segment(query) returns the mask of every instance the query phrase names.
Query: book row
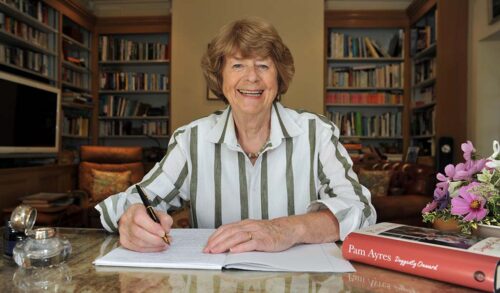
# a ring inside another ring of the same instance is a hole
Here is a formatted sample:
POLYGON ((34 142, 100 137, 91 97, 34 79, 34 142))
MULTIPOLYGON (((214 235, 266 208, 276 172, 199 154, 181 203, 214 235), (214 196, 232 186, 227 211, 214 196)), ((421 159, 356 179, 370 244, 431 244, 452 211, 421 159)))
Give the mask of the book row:
POLYGON ((362 93, 350 92, 328 92, 326 96, 326 104, 352 104, 356 105, 373 104, 380 104, 403 105, 403 95, 399 94, 379 92, 362 93))
POLYGON ((330 32, 329 56, 336 59, 347 58, 384 58, 399 57, 403 56, 404 32, 401 28, 398 32, 393 35, 387 48, 385 48, 376 40, 367 36, 361 37, 357 37, 334 31, 330 32))
POLYGON ((339 127, 341 136, 358 136, 381 137, 398 137, 402 135, 401 124, 402 120, 402 116, 401 112, 394 113, 388 112, 377 115, 370 115, 360 112, 348 112, 344 113, 336 112, 329 112, 330 120, 339 127))
POLYGON ((76 92, 66 89, 65 88, 62 94, 62 101, 68 103, 74 103, 81 104, 92 105, 93 101, 92 96, 89 94, 84 93, 76 92))
POLYGON ((103 90, 123 90, 127 91, 146 90, 167 90, 169 81, 167 75, 163 74, 154 73, 146 72, 100 72, 100 88, 103 90))
POLYGON ((403 64, 387 64, 389 65, 375 66, 338 67, 328 67, 328 86, 349 88, 354 87, 366 87, 389 88, 401 88, 404 84, 404 68, 403 64))
MULTIPOLYGON (((152 105, 145 103, 141 102, 137 100, 130 99, 118 96, 107 95, 100 97, 99 110, 99 115, 102 117, 133 117, 148 116, 148 112, 152 105)), ((159 113, 158 117, 165 115, 164 110, 163 113, 159 113)))
POLYGON ((414 84, 417 84, 425 81, 435 77, 436 69, 436 61, 435 57, 430 59, 426 59, 421 62, 415 64, 414 69, 414 84))
POLYGON ((69 83, 75 86, 84 88, 87 87, 85 78, 82 73, 74 71, 70 69, 63 67, 62 68, 62 81, 69 83))
POLYGON ((410 50, 412 56, 421 51, 431 46, 435 42, 436 38, 435 34, 436 30, 435 29, 435 25, 427 25, 419 27, 413 28, 411 31, 411 39, 410 50))
POLYGON ((1 62, 20 67, 33 71, 45 76, 49 75, 48 71, 48 67, 49 61, 48 56, 44 54, 38 53, 28 50, 12 47, 0 44, 0 62, 1 62))
POLYGON ((87 137, 89 134, 89 118, 80 116, 81 117, 74 117, 64 116, 64 121, 62 131, 63 135, 71 135, 82 136, 87 137))
POLYGON ((29 15, 33 17, 44 24, 49 25, 49 17, 48 6, 44 4, 44 2, 40 0, 0 0, 0 2, 4 3, 16 9, 21 12, 29 15))
POLYGON ((114 120, 110 121, 99 121, 99 136, 120 136, 135 135, 166 136, 168 133, 168 124, 166 120, 158 121, 133 121, 114 120))
POLYGON ((111 36, 101 36, 99 39, 99 61, 120 61, 143 60, 168 60, 168 46, 169 45, 157 42, 136 42, 129 40, 114 38, 111 36))
POLYGON ((426 135, 435 135, 435 108, 430 108, 422 111, 416 111, 412 113, 411 118, 411 135, 417 136, 426 135))
POLYGON ((436 100, 435 89, 435 87, 426 87, 418 90, 412 98, 411 105, 413 107, 419 107, 421 106, 428 105, 436 100))
POLYGON ((21 21, 15 19, 0 12, 0 29, 6 32, 16 36, 28 42, 46 49, 49 49, 48 40, 48 34, 44 32, 38 30, 21 21))

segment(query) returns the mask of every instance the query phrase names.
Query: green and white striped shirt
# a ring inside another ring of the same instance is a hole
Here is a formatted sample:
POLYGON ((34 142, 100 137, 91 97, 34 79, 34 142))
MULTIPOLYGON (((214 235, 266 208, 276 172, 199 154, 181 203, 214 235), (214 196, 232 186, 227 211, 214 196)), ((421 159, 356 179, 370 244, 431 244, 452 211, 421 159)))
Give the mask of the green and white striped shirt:
MULTIPOLYGON (((191 201, 191 226, 202 228, 215 228, 221 225, 245 219, 267 219, 309 212, 325 208, 330 209, 339 221, 341 241, 354 229, 374 224, 376 220, 376 214, 372 205, 369 191, 358 183, 357 176, 352 169, 352 163, 345 148, 339 143, 339 129, 324 117, 314 114, 284 108, 280 103, 276 102, 272 106, 270 139, 253 166, 238 143, 231 108, 227 107, 223 112, 218 112, 193 122, 176 130, 169 143, 166 155, 139 183, 150 197, 156 209, 167 211, 170 206, 179 206, 180 198, 191 201)), ((142 202, 133 186, 125 191, 112 196, 97 205, 104 228, 116 232, 118 220, 129 205, 142 202)))

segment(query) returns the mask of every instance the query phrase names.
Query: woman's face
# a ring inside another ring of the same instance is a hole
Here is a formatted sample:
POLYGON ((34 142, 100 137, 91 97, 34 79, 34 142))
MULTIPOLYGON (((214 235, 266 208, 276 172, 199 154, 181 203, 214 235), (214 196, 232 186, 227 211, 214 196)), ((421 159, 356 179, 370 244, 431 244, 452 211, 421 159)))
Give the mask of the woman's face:
POLYGON ((222 88, 224 94, 236 115, 241 114, 257 114, 266 111, 270 111, 273 101, 277 95, 278 90, 277 69, 273 61, 270 57, 263 58, 255 56, 243 58, 238 51, 236 54, 226 57, 222 72, 223 84, 222 88))

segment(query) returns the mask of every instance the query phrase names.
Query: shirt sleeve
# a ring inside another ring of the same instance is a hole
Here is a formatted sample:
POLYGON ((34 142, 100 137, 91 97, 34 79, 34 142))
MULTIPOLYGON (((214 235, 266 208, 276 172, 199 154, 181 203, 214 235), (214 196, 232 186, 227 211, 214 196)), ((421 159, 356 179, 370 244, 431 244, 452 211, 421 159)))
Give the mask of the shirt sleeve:
MULTIPOLYGON (((189 200, 188 185, 188 160, 176 134, 174 134, 168 146, 166 154, 161 161, 154 166, 144 177, 138 184, 142 187, 155 208, 166 212, 172 206, 180 206, 180 199, 189 200)), ((94 207, 99 211, 101 223, 105 229, 111 232, 117 232, 118 228, 118 222, 120 218, 130 205, 138 203, 142 203, 136 189, 135 185, 131 185, 126 191, 110 196, 94 207)))
POLYGON ((357 176, 352 167, 352 161, 346 150, 339 141, 339 129, 332 124, 332 130, 322 134, 323 138, 320 147, 318 159, 318 178, 320 185, 319 192, 319 199, 311 203, 308 208, 308 211, 315 211, 323 209, 328 209, 335 215, 339 222, 339 230, 340 240, 344 240, 347 235, 354 230, 375 224, 376 220, 376 212, 371 202, 371 195, 368 189, 360 184, 357 176))

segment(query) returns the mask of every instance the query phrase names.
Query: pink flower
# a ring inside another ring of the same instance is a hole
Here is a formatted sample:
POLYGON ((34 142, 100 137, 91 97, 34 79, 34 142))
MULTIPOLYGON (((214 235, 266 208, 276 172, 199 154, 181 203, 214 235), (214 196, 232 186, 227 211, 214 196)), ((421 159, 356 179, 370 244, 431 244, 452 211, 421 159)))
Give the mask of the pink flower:
POLYGON ((433 201, 429 203, 423 208, 422 213, 426 213, 431 212, 437 208, 438 202, 434 200, 435 201, 433 201))
POLYGON ((463 156, 466 161, 470 161, 472 157, 472 153, 476 152, 475 151, 474 147, 471 141, 467 141, 466 143, 462 143, 461 146, 462 151, 464 152, 463 156))
POLYGON ((470 221, 475 220, 480 221, 488 214, 489 210, 484 208, 486 201, 482 196, 472 193, 474 188, 481 184, 474 182, 466 186, 459 188, 459 195, 451 200, 451 214, 455 215, 464 216, 464 221, 470 221))

